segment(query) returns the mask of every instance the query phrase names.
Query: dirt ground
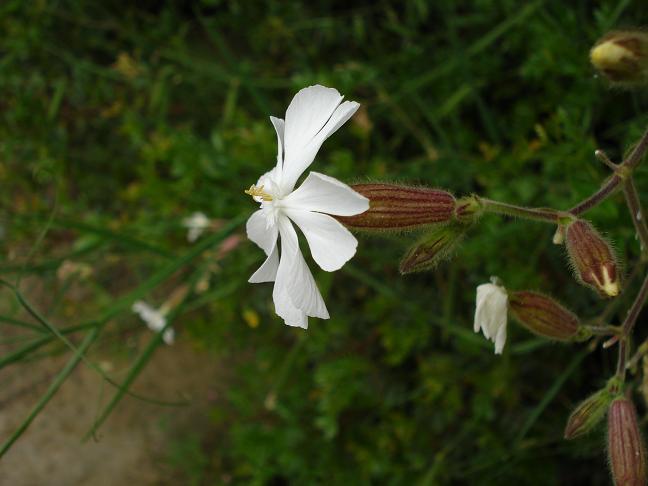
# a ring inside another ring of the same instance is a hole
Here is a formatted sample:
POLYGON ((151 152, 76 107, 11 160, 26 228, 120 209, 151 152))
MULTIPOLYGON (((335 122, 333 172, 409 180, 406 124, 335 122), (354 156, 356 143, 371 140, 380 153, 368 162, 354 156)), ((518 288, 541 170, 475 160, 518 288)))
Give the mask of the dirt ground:
MULTIPOLYGON (((131 397, 125 397, 100 429, 97 440, 80 441, 96 418, 100 402, 104 404, 114 389, 103 382, 96 372, 81 363, 55 396, 0 462, 0 484, 18 486, 122 485, 181 484, 177 475, 167 459, 170 442, 185 430, 198 430, 208 422, 207 412, 219 396, 223 377, 213 357, 195 349, 180 336, 173 346, 161 346, 131 389, 135 392, 148 397, 172 401, 187 397, 191 404, 184 407, 162 407, 146 403, 131 397)), ((0 378, 0 439, 3 443, 24 419, 70 356, 66 353, 57 357, 47 357, 31 363, 18 364, 2 370, 0 378)), ((125 357, 122 362, 100 361, 102 366, 112 370, 110 374, 116 379, 123 377, 130 363, 125 357)), ((141 340, 150 337, 147 331, 143 331, 141 340)))

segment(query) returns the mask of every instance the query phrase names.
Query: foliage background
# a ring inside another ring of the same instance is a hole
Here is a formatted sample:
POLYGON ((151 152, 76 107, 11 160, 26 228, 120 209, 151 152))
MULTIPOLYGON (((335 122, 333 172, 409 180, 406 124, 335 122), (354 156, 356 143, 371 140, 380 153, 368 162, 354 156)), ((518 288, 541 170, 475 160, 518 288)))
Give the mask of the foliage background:
MULTIPOLYGON (((128 334, 146 332, 127 309, 135 294, 160 303, 176 284, 210 276, 209 290, 191 293, 177 312, 183 317, 178 336, 227 364, 233 379, 224 402, 214 406, 208 427, 190 431, 198 445, 176 438, 168 450, 189 450, 182 458, 168 454, 172 477, 194 484, 607 484, 603 430, 573 444, 561 440, 568 411, 611 375, 614 356, 586 345, 565 346, 546 343, 511 325, 505 355, 493 356, 491 345, 471 331, 475 286, 498 274, 510 288, 533 288, 558 296, 584 318, 594 317, 605 307, 590 291, 577 285, 568 271, 562 249, 551 244, 552 227, 486 216, 449 263, 430 273, 400 278, 397 261, 409 242, 401 238, 362 238, 357 257, 339 273, 315 272, 332 317, 330 321, 312 321, 308 332, 287 328, 273 315, 270 285, 250 285, 245 281, 261 260, 261 251, 246 241, 224 256, 210 251, 189 261, 181 220, 196 210, 222 221, 241 221, 256 208, 242 192, 273 164, 276 140, 268 115, 282 116, 291 97, 299 88, 316 83, 332 86, 363 105, 359 114, 324 145, 313 168, 349 182, 367 179, 409 181, 521 204, 567 208, 596 189, 609 171, 591 156, 599 146, 617 160, 645 127, 646 94, 610 89, 590 68, 587 53, 596 39, 613 28, 646 24, 645 4, 639 1, 468 1, 282 2, 115 2, 6 0, 0 7, 0 219, 0 272, 5 279, 37 279, 52 297, 43 311, 59 327, 91 323, 67 335, 79 346, 94 332, 89 358, 98 350, 119 353, 128 334), (67 298, 70 282, 57 276, 66 260, 91 266, 82 301, 67 298), (170 264, 178 267, 154 289, 148 279, 170 264)), ((591 212, 592 220, 612 238, 630 269, 639 252, 631 222, 618 197, 591 212)), ((37 352, 74 354, 57 339, 46 339, 32 349, 5 342, 1 365, 16 367, 37 352)), ((31 319, 8 292, 2 304, 3 322, 31 319)), ((133 354, 133 382, 159 342, 133 354)), ((29 345, 44 336, 33 329, 22 329, 29 345)), ((646 169, 639 170, 638 186, 645 193, 646 169)))

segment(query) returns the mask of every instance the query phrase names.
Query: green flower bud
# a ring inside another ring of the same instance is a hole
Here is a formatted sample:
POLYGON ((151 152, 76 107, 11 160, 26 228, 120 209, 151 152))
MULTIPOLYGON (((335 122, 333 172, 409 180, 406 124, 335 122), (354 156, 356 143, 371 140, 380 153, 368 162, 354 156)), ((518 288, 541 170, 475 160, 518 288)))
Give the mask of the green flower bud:
POLYGON ((605 415, 613 396, 607 389, 602 389, 590 396, 578 405, 571 414, 567 422, 564 434, 565 439, 571 440, 586 434, 599 424, 605 415))
POLYGON ((525 291, 509 292, 509 309, 518 322, 530 331, 543 337, 560 341, 570 341, 579 336, 580 326, 578 317, 553 299, 537 292, 525 291))
POLYGON ((456 202, 454 196, 448 192, 443 190, 382 183, 373 184, 357 184, 351 186, 355 191, 369 199, 370 205, 369 210, 357 215, 345 217, 337 216, 338 220, 351 229, 374 231, 398 231, 419 229, 434 224, 449 222, 453 217, 456 202))
POLYGON ((437 264, 445 259, 449 258, 463 237, 468 226, 457 223, 452 223, 447 225, 437 227, 428 232, 413 245, 403 258, 400 264, 400 272, 404 274, 429 270, 433 269, 437 264))
POLYGON ((628 399, 622 396, 615 399, 609 407, 608 416, 608 432, 607 441, 609 458, 614 484, 618 486, 638 486, 646 484, 646 470, 645 445, 639 427, 634 404, 628 399))
POLYGON ((597 42, 590 52, 590 59, 595 68, 600 72, 611 82, 616 85, 627 86, 648 82, 648 34, 640 31, 616 31, 608 34, 597 42))
POLYGON ((578 220, 569 224, 566 230, 566 247, 574 270, 579 281, 595 290, 604 297, 616 297, 620 292, 621 288, 616 257, 611 247, 588 221, 578 220))

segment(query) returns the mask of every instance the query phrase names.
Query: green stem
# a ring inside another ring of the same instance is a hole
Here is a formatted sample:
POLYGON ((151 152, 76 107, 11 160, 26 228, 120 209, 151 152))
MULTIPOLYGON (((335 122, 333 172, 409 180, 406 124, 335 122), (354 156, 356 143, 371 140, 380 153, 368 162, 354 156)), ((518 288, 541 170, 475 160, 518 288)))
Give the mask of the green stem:
POLYGON ((645 215, 632 177, 630 176, 624 183, 623 189, 626 202, 636 231, 639 237, 641 245, 641 252, 643 256, 648 249, 648 227, 645 221, 645 215))
POLYGON ((619 175, 615 174, 596 192, 569 210, 569 213, 577 216, 596 206, 605 200, 617 190, 623 179, 619 175))
POLYGON ((555 224, 559 223, 562 219, 571 217, 569 214, 562 211, 558 211, 550 208, 529 208, 492 200, 485 198, 477 197, 484 211, 493 213, 539 221, 555 224))
POLYGON ((623 381, 625 377, 627 354, 626 344, 635 324, 648 296, 648 275, 646 275, 639 291, 621 327, 621 336, 619 340, 619 352, 617 366, 617 376, 623 381))

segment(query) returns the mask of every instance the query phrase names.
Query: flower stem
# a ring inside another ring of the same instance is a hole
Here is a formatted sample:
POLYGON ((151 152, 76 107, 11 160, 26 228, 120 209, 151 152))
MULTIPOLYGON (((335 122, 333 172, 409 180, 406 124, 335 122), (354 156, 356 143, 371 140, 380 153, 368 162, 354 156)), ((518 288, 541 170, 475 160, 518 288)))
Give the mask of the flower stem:
POLYGON ((617 326, 607 325, 584 325, 584 327, 594 335, 604 336, 613 335, 619 335, 621 331, 621 327, 617 326))
POLYGON ((639 237, 641 245, 641 250, 642 256, 648 250, 648 227, 645 221, 645 217, 641 203, 632 176, 630 176, 625 180, 623 188, 626 202, 630 212, 635 229, 639 237))
POLYGON ((557 224, 562 219, 571 216, 567 213, 549 208, 529 208, 501 202, 485 198, 477 197, 484 211, 494 213, 534 220, 557 224))
POLYGON ((626 342, 632 331, 642 308, 648 296, 648 275, 646 275, 639 291, 621 327, 621 337, 619 340, 619 353, 617 367, 617 376, 623 380, 625 376, 626 364, 627 359, 626 342))
POLYGON ((599 190, 570 209, 569 213, 577 216, 589 210, 602 202, 617 190, 623 179, 619 175, 615 174, 610 178, 609 178, 603 186, 599 190))

